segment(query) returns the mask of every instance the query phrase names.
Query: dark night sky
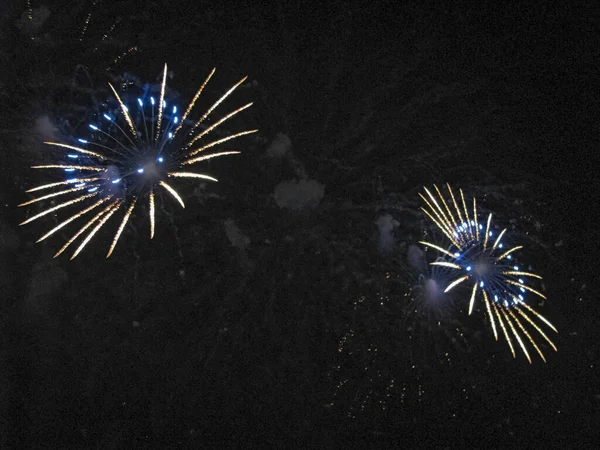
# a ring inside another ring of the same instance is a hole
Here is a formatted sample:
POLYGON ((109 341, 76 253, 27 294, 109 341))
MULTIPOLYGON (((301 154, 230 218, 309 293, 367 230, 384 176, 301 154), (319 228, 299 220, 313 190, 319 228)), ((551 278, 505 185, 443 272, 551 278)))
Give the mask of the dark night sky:
POLYGON ((597 282, 599 176, 597 79, 600 43, 597 15, 584 5, 544 6, 439 6, 439 2, 380 2, 363 7, 333 0, 311 7, 306 2, 240 3, 235 7, 197 2, 83 2, 5 2, 0 33, 0 97, 0 151, 4 151, 0 197, 0 447, 5 448, 109 448, 332 447, 351 444, 356 447, 523 448, 531 446, 590 448, 597 436, 600 402, 597 282), (51 256, 72 233, 33 245, 51 222, 18 227, 26 212, 16 207, 40 175, 28 167, 49 156, 40 119, 46 117, 60 136, 80 134, 109 96, 105 82, 134 78, 155 84, 166 60, 169 65, 171 95, 189 99, 213 66, 218 70, 206 97, 214 99, 246 73, 250 81, 233 95, 230 105, 255 104, 231 125, 232 129, 260 128, 258 134, 239 140, 242 156, 208 165, 219 184, 185 184, 186 210, 167 205, 161 212, 156 239, 148 242, 145 217, 131 223, 113 259, 103 259, 111 234, 100 233, 75 262, 51 256), (448 182, 470 193, 524 244, 524 259, 545 278, 541 288, 549 298, 541 310, 559 328, 557 353, 546 347, 547 362, 511 357, 505 343, 496 343, 483 320, 447 316, 437 325, 409 316, 405 295, 416 279, 407 262, 408 246, 421 239, 424 228, 418 194, 423 186, 448 182), (277 202, 277 187, 289 179, 315 180, 326 187, 316 206, 295 212, 277 202), (388 214, 397 221, 392 252, 383 252, 375 222, 388 214), (19 18, 30 4, 38 19, 43 3, 51 14, 38 28, 19 18), (292 143, 283 157, 272 158, 267 150, 283 133, 292 143), (136 49, 113 65, 115 58, 134 45, 136 49), (90 21, 85 36, 80 32, 89 12, 90 21), (232 229, 246 239, 234 241, 232 229))

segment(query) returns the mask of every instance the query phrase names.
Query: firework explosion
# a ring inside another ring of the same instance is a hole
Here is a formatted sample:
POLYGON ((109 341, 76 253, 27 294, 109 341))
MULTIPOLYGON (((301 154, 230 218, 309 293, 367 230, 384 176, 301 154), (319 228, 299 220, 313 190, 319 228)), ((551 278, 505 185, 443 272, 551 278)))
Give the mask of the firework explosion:
POLYGON ((67 207, 78 205, 79 209, 40 238, 37 242, 44 240, 72 222, 94 211, 95 215, 77 231, 55 255, 59 255, 81 236, 81 242, 70 259, 75 258, 109 219, 120 210, 124 213, 106 256, 110 257, 129 219, 140 202, 147 202, 150 226, 150 239, 155 235, 155 197, 161 188, 185 208, 184 203, 178 192, 166 180, 170 178, 182 178, 218 181, 209 175, 185 170, 190 166, 212 158, 241 153, 235 149, 206 154, 205 151, 238 137, 253 133, 258 130, 247 130, 208 142, 202 140, 224 122, 253 104, 249 103, 231 112, 209 126, 201 126, 218 105, 222 103, 247 77, 240 80, 224 94, 195 122, 187 118, 216 69, 210 73, 181 117, 177 115, 177 106, 168 108, 165 99, 167 68, 165 63, 159 98, 137 99, 137 112, 135 116, 121 99, 115 88, 109 84, 118 104, 117 118, 106 113, 102 117, 104 124, 90 124, 91 135, 90 139, 79 139, 73 143, 44 142, 57 149, 69 152, 56 164, 32 166, 36 169, 60 170, 67 173, 68 179, 36 187, 26 192, 49 190, 53 192, 18 205, 24 206, 62 196, 70 196, 69 200, 50 207, 24 221, 23 225, 67 207))
POLYGON ((459 189, 460 199, 456 198, 450 186, 447 185, 450 200, 446 201, 436 185, 437 198, 425 187, 426 196, 419 194, 427 206, 422 208, 425 213, 443 233, 450 242, 450 246, 446 249, 432 243, 422 241, 421 244, 439 251, 446 259, 430 264, 451 269, 455 276, 443 292, 448 292, 465 282, 472 285, 468 312, 472 313, 476 298, 481 294, 496 340, 498 340, 498 325, 502 332, 515 358, 516 356, 511 334, 516 341, 531 364, 531 359, 523 338, 524 335, 545 362, 545 357, 525 325, 529 326, 545 339, 553 349, 557 350, 554 344, 539 326, 540 321, 557 333, 553 325, 526 303, 525 294, 529 292, 545 300, 544 295, 526 283, 526 279, 542 279, 538 275, 521 270, 513 257, 513 253, 523 248, 519 245, 506 250, 501 241, 507 229, 502 230, 496 237, 491 230, 492 216, 490 212, 484 225, 479 222, 475 197, 470 213, 463 192, 459 189))

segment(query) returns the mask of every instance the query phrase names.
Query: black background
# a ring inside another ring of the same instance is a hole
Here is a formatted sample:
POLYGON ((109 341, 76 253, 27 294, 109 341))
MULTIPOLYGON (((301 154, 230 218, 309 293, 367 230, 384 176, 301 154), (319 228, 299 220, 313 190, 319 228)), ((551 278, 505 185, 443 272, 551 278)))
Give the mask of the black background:
POLYGON ((340 2, 307 3, 105 2, 44 2, 51 14, 38 29, 17 28, 30 3, 6 2, 2 16, 0 146, 2 152, 0 318, 2 342, 0 360, 2 448, 160 448, 376 446, 587 447, 596 437, 600 399, 597 334, 598 174, 598 20, 586 5, 544 6, 440 6, 438 2, 381 2, 364 7, 340 2), (62 239, 32 244, 50 225, 46 221, 22 227, 24 190, 40 181, 29 166, 48 156, 38 132, 39 117, 48 117, 60 134, 81 133, 107 93, 106 81, 122 76, 155 83, 166 61, 173 75, 168 84, 183 98, 190 98, 213 66, 218 68, 209 96, 220 94, 246 73, 250 81, 228 103, 256 102, 237 126, 260 128, 258 135, 239 140, 240 158, 211 163, 209 172, 220 180, 199 193, 186 184, 186 210, 167 204, 154 241, 148 241, 144 220, 129 228, 112 259, 103 259, 111 235, 99 235, 76 260, 51 259, 62 239), (535 355, 531 366, 521 354, 514 360, 504 343, 496 343, 484 323, 461 320, 467 344, 456 344, 452 330, 421 323, 419 338, 408 325, 404 294, 413 281, 406 259, 408 245, 420 239, 424 222, 418 212, 421 186, 448 182, 477 197, 496 219, 525 243, 524 257, 543 277, 547 301, 542 311, 559 329, 557 354, 546 348, 546 365, 535 355), (325 194, 318 208, 297 212, 280 208, 272 197, 276 184, 299 176, 298 164, 306 176, 325 185, 325 194), (376 219, 388 213, 398 221, 393 253, 378 251, 376 219), (279 132, 291 138, 294 158, 268 159, 265 151, 279 132), (233 247, 222 224, 230 218, 251 241, 247 247, 233 247), (114 58, 135 45, 136 49, 113 65, 114 58), (87 33, 80 33, 89 13, 87 33))

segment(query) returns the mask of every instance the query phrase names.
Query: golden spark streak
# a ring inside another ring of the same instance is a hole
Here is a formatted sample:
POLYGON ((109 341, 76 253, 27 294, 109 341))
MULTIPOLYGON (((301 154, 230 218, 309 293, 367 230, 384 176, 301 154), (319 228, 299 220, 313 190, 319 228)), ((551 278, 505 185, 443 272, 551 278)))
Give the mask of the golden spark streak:
POLYGON ((167 70, 167 64, 165 63, 163 74, 163 80, 161 86, 161 90, 158 110, 157 129, 155 140, 159 140, 161 129, 161 125, 163 113, 163 107, 165 91, 166 84, 167 70))
POLYGON ((117 64, 126 56, 131 53, 138 50, 137 46, 133 46, 119 55, 115 58, 113 60, 111 66, 109 66, 109 69, 111 69, 117 64))
POLYGON ((557 347, 554 344, 548 337, 540 328, 540 327, 531 320, 531 318, 526 315, 520 308, 516 307, 517 312, 523 317, 524 317, 531 326, 536 329, 541 336, 548 342, 555 351, 557 351, 557 347))
POLYGON ((503 259, 510 254, 515 251, 523 248, 523 246, 517 246, 507 251, 503 254, 496 258, 496 261, 499 261, 503 259))
POLYGON ((97 181, 101 179, 100 177, 95 177, 91 178, 85 178, 75 179, 52 183, 36 187, 25 191, 27 193, 33 192, 58 186, 70 184, 74 184, 84 182, 88 182, 97 181))
POLYGON ((54 168, 67 169, 86 170, 91 171, 102 172, 106 170, 106 169, 102 167, 92 166, 69 165, 68 165, 42 165, 38 166, 32 166, 31 169, 52 169, 54 168))
MULTIPOLYGON (((510 327, 514 335, 519 343, 521 348, 528 360, 531 365, 532 362, 530 356, 522 340, 514 326, 508 317, 507 312, 515 319, 516 319, 509 309, 502 308, 501 311, 510 327)), ((515 320, 521 329, 523 329, 522 326, 518 320, 515 320)))
POLYGON ((116 201, 116 203, 111 210, 110 210, 104 215, 96 226, 88 235, 73 254, 70 259, 73 260, 84 248, 87 244, 93 237, 96 233, 106 222, 120 207, 122 205, 122 201, 116 201))
POLYGON ((460 240, 464 242, 463 236, 462 235, 462 231, 459 229, 454 216, 452 213, 451 209, 449 207, 437 185, 434 185, 434 187, 439 196, 441 201, 445 208, 447 213, 451 220, 448 224, 452 229, 456 231, 458 235, 460 240))
POLYGON ((510 329, 517 340, 518 343, 530 364, 531 364, 531 358, 529 357, 529 353, 526 348, 525 345, 521 339, 521 337, 515 328, 513 324, 508 316, 507 311, 505 308, 501 308, 500 310, 510 329))
MULTIPOLYGON (((426 192, 431 200, 435 208, 421 195, 431 209, 434 214, 438 219, 444 226, 443 230, 446 230, 446 234, 450 240, 454 241, 454 235, 452 225, 446 216, 442 208, 440 207, 435 198, 427 188, 424 188, 426 192)), ((462 246, 457 245, 458 249, 462 246)))
POLYGON ((464 276, 454 281, 445 289, 444 293, 446 293, 448 292, 457 285, 461 283, 469 278, 468 276, 464 276))
POLYGON ((181 204, 182 208, 185 208, 185 205, 183 201, 177 192, 170 186, 165 182, 163 181, 162 180, 159 184, 165 188, 177 201, 181 204))
MULTIPOLYGON (((446 230, 445 225, 440 222, 426 209, 422 207, 421 208, 421 209, 434 223, 444 234, 457 248, 461 248, 459 243, 455 240, 453 235, 452 235, 446 230)), ((423 199, 429 204, 426 199, 422 196, 423 199)), ((433 208, 432 211, 436 211, 433 208)))
POLYGON ((187 145, 190 146, 199 139, 210 132, 216 128, 224 122, 235 115, 251 106, 254 103, 248 103, 227 115, 222 118, 190 140, 187 145))
POLYGON ((489 229, 491 221, 492 215, 491 213, 490 213, 487 220, 485 236, 484 243, 484 247, 483 245, 484 251, 487 247, 487 245, 489 234, 489 229))
MULTIPOLYGON (((461 212, 461 211, 457 203, 453 192, 451 188, 449 183, 447 183, 447 188, 450 194, 454 207, 457 212, 459 220, 462 224, 464 221, 461 212)), ((469 224, 467 220, 467 233, 472 239, 472 236, 470 230, 470 222, 469 224)))
POLYGON ((189 165, 194 164, 198 162, 210 159, 221 156, 237 154, 238 154, 242 153, 239 151, 224 151, 226 152, 221 152, 213 154, 202 156, 197 157, 190 160, 185 161, 181 163, 182 167, 184 165, 189 165))
POLYGON ((493 301, 492 305, 495 313, 504 335, 510 347, 513 358, 516 358, 516 354, 509 335, 504 323, 501 318, 500 314, 498 310, 499 307, 493 301))
POLYGON ((554 331, 558 333, 558 330, 546 319, 540 314, 538 313, 532 308, 524 302, 522 301, 517 297, 512 296, 514 297, 513 298, 519 305, 524 307, 547 325, 554 331))
POLYGON ((492 313, 489 299, 486 291, 482 289, 484 300, 484 301, 492 327, 496 342, 497 340, 498 342, 498 336, 496 327, 494 317, 492 313))
MULTIPOLYGON (((81 187, 68 189, 68 190, 61 191, 50 194, 37 198, 31 200, 20 204, 16 206, 20 207, 32 204, 36 202, 41 201, 58 196, 63 195, 74 192, 80 191, 85 189, 90 188, 90 185, 86 185, 81 187)), ((92 185, 92 187, 95 186, 99 186, 97 185, 92 185)))
POLYGON ((190 131, 191 134, 210 114, 218 105, 222 102, 241 84, 248 78, 245 76, 233 86, 210 107, 207 111, 194 125, 190 131))
POLYGON ((546 300, 547 300, 546 296, 545 296, 536 290, 528 286, 523 284, 509 279, 505 279, 506 282, 529 291, 533 293, 546 300))
POLYGON ((105 258, 109 258, 112 254, 121 235, 132 213, 135 206, 137 200, 135 198, 131 203, 123 218, 123 219, 114 237, 108 252, 105 258))
POLYGON ((71 205, 92 197, 98 195, 98 191, 93 193, 84 195, 60 204, 41 212, 38 214, 24 221, 20 225, 26 224, 36 219, 44 216, 53 212, 57 210, 71 205))
POLYGON ((523 276, 527 276, 539 279, 543 279, 542 277, 536 274, 531 273, 527 272, 517 271, 505 271, 501 273, 504 275, 508 275, 523 276))
MULTIPOLYGON (((469 303, 469 309, 468 313, 470 316, 473 310, 475 297, 476 297, 477 287, 477 283, 474 283, 473 287, 472 292, 469 303)), ((467 278, 469 277, 465 277, 463 278, 467 278)))
POLYGON ((217 69, 214 67, 204 82, 200 87, 193 98, 181 119, 179 125, 173 133, 173 137, 179 132, 183 125, 187 117, 193 108, 197 100, 203 91, 205 87, 217 69))
POLYGON ((458 265, 453 263, 442 261, 436 261, 429 264, 432 265, 446 267, 461 270, 462 268, 458 265))
POLYGON ((94 223, 104 214, 112 208, 119 200, 115 200, 104 209, 98 213, 91 219, 74 235, 71 238, 54 256, 54 258, 58 257, 61 254, 69 247, 71 243, 75 241, 82 233, 94 223))
MULTIPOLYGON (((523 326, 519 320, 509 308, 506 309, 506 310, 517 324, 523 333, 525 335, 536 350, 544 362, 546 362, 546 360, 543 354, 533 339, 527 331, 523 326)), ((528 358, 530 362, 531 364, 531 360, 528 358)))
POLYGON ((495 250, 500 242, 503 235, 507 230, 508 229, 504 229, 498 236, 492 248, 492 250, 495 250))
POLYGON ((155 230, 155 211, 154 194, 153 190, 150 190, 149 197, 149 204, 150 226, 150 238, 153 239, 155 230))
MULTIPOLYGON (((463 206, 465 213, 466 219, 468 226, 470 236, 473 240, 474 236, 472 231, 472 227, 468 212, 463 192, 461 188, 459 191, 460 193, 463 206)), ((477 225, 478 224, 474 225, 477 226, 477 225)))
POLYGON ((74 214, 70 217, 52 229, 44 235, 35 242, 38 243, 47 238, 71 222, 75 220, 90 211, 94 209, 109 199, 109 197, 105 197, 94 204, 74 214))
POLYGON ((130 129, 133 139, 137 138, 137 133, 135 127, 131 118, 129 114, 128 110, 126 106, 123 102, 115 89, 112 85, 113 84, 108 83, 114 94, 121 108, 121 110, 130 129))
POLYGON ((420 244, 433 248, 451 257, 451 258, 455 258, 455 255, 444 249, 443 248, 428 242, 424 241, 419 241, 420 244))
POLYGON ((474 220, 476 232, 476 240, 479 241, 479 228, 477 215, 476 200, 477 199, 473 198, 473 210, 474 220))
POLYGON ((444 234, 457 248, 461 249, 460 243, 455 239, 451 229, 447 228, 447 226, 443 219, 436 210, 422 194, 419 194, 421 197, 431 209, 432 213, 423 207, 421 209, 434 223, 444 234))
POLYGON ((218 181, 217 179, 207 175, 197 173, 189 172, 170 172, 169 171, 168 176, 172 177, 191 178, 195 178, 204 179, 217 182, 218 181))
POLYGON ((249 134, 254 133, 258 131, 258 128, 253 130, 249 130, 234 134, 218 140, 209 143, 197 149, 193 150, 186 155, 187 158, 192 157, 206 149, 225 142, 238 137, 249 134))
POLYGON ((104 160, 107 158, 101 154, 94 152, 78 147, 60 143, 45 141, 44 144, 61 147, 69 149, 71 149, 80 153, 95 157, 99 159, 104 160))

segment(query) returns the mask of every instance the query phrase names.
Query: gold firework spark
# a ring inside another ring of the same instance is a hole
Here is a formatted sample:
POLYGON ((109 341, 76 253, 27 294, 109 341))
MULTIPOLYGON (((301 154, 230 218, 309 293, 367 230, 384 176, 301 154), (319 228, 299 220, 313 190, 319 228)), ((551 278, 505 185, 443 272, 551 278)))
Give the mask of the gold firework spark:
POLYGON ((109 130, 105 131, 99 126, 91 124, 92 136, 91 140, 79 139, 79 145, 56 142, 44 142, 48 145, 71 152, 58 163, 32 166, 35 169, 57 169, 74 174, 72 178, 35 187, 26 192, 44 191, 51 192, 18 205, 23 206, 45 201, 61 196, 68 199, 58 204, 54 204, 24 221, 21 225, 74 205, 84 205, 36 241, 44 240, 64 227, 103 205, 102 209, 82 226, 54 256, 59 255, 81 236, 82 240, 71 259, 76 257, 111 217, 121 211, 125 211, 107 253, 106 258, 111 256, 125 227, 141 199, 147 198, 151 239, 155 233, 155 201, 157 192, 162 188, 184 208, 183 199, 174 187, 166 182, 167 178, 181 178, 217 181, 213 176, 190 171, 188 167, 208 159, 241 153, 230 149, 214 153, 203 154, 206 150, 238 137, 257 132, 256 129, 242 131, 225 137, 206 142, 207 136, 226 121, 253 105, 249 103, 227 114, 209 126, 202 125, 220 104, 224 101, 245 81, 245 77, 240 80, 207 109, 200 119, 194 122, 188 118, 201 94, 217 69, 212 70, 180 118, 175 107, 167 111, 165 98, 166 92, 167 64, 163 71, 158 105, 151 96, 152 114, 146 118, 143 100, 138 99, 139 108, 136 116, 132 115, 114 87, 109 84, 118 104, 121 122, 107 114, 103 116, 108 123, 109 130))
POLYGON ((450 242, 450 246, 446 249, 432 243, 424 241, 420 243, 441 253, 447 258, 443 261, 437 261, 430 264, 450 268, 455 274, 454 278, 445 289, 445 293, 462 284, 470 284, 469 315, 473 312, 474 305, 476 298, 482 298, 496 340, 500 329, 514 357, 516 356, 513 338, 521 349, 531 364, 531 358, 524 342, 529 342, 545 362, 544 355, 531 334, 523 324, 526 324, 540 336, 556 351, 556 346, 539 325, 543 323, 557 333, 557 328, 525 302, 525 294, 529 292, 546 301, 544 294, 525 283, 528 278, 542 279, 539 275, 521 270, 513 259, 513 253, 523 247, 517 246, 507 249, 503 247, 502 241, 506 228, 496 236, 491 229, 492 217, 491 212, 483 223, 479 222, 476 199, 473 199, 470 212, 463 191, 459 190, 458 200, 448 183, 449 199, 444 198, 439 188, 434 185, 435 194, 425 188, 425 195, 420 195, 426 206, 421 209, 443 233, 450 242))

